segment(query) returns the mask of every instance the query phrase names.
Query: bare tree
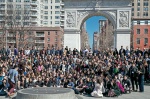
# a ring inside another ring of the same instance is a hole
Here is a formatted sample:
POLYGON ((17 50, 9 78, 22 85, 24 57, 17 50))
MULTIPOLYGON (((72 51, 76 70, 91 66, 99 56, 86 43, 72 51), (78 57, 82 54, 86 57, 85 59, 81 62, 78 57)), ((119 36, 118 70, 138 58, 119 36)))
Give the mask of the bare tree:
POLYGON ((102 28, 104 28, 102 32, 102 34, 101 32, 99 38, 100 44, 100 48, 106 50, 104 49, 111 48, 112 48, 114 39, 113 31, 113 27, 111 23, 110 24, 109 20, 107 25, 102 28))
POLYGON ((7 32, 12 35, 13 35, 15 42, 16 47, 20 48, 21 47, 25 47, 27 46, 32 42, 28 43, 29 39, 31 40, 31 38, 33 39, 32 43, 34 43, 34 38, 33 40, 34 36, 33 35, 29 35, 27 34, 32 34, 32 30, 33 32, 31 25, 30 27, 31 20, 30 15, 31 17, 30 13, 31 14, 30 9, 30 7, 31 9, 30 4, 26 5, 18 6, 14 4, 10 3, 7 4, 7 9, 5 13, 4 14, 3 21, 1 23, 1 27, 3 31, 5 31, 3 35, 7 36, 6 35, 6 31, 7 32))

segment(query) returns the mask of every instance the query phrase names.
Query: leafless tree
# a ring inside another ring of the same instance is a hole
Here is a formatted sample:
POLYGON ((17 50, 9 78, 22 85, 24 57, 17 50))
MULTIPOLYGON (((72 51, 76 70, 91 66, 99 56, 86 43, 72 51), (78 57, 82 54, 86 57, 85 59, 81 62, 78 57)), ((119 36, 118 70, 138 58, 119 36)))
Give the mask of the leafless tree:
POLYGON ((23 7, 19 6, 15 6, 14 4, 10 3, 7 4, 7 9, 5 13, 4 14, 3 21, 1 23, 1 27, 3 31, 5 31, 3 35, 7 36, 6 35, 6 31, 7 32, 10 34, 12 34, 15 39, 14 39, 16 44, 15 44, 17 48, 23 47, 27 47, 25 46, 32 45, 30 43, 33 43, 32 46, 34 43, 34 35, 32 34, 32 30, 33 32, 31 25, 30 27, 31 22, 31 18, 30 5, 23 5, 23 7), (31 38, 32 38, 32 42, 31 42, 31 38), (28 42, 29 40, 30 42, 28 42))
POLYGON ((113 27, 111 23, 109 21, 108 24, 106 27, 103 28, 105 28, 103 32, 102 30, 102 34, 101 32, 99 38, 100 44, 100 48, 106 50, 108 48, 113 48, 111 47, 115 44, 113 44, 114 38, 113 31, 113 27))

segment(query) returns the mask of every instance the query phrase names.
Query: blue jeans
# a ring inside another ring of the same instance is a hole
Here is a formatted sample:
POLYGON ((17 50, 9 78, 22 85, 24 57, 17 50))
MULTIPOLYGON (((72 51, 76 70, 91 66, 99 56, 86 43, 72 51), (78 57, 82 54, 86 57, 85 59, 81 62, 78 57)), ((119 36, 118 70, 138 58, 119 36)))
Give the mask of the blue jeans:
POLYGON ((144 92, 144 75, 139 75, 139 90, 140 92, 144 92))

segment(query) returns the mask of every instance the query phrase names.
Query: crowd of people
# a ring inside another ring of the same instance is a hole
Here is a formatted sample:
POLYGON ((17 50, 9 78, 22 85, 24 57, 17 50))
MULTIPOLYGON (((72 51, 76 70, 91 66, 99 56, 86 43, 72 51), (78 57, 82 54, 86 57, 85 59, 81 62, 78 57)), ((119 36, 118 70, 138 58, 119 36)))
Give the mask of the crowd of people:
POLYGON ((102 97, 104 96, 109 97, 113 97, 121 95, 121 94, 130 93, 133 91, 138 92, 144 92, 144 83, 150 81, 150 48, 146 49, 140 50, 140 48, 134 49, 129 50, 127 46, 124 50, 122 45, 119 50, 115 49, 115 50, 110 49, 104 50, 90 49, 84 48, 86 49, 78 51, 75 47, 73 50, 67 47, 63 49, 56 48, 54 47, 45 49, 45 48, 40 50, 35 48, 17 49, 18 48, 14 47, 13 51, 11 47, 7 48, 3 47, 0 52, 0 95, 5 95, 12 96, 16 92, 21 89, 27 88, 42 87, 57 87, 70 88, 74 90, 75 94, 85 94, 90 95, 94 97, 102 97))

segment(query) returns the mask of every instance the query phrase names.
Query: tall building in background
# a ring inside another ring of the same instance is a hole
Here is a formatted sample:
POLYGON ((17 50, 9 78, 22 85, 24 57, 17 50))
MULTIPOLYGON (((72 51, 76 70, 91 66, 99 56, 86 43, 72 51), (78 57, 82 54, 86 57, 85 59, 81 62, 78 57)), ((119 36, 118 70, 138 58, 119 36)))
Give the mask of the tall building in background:
MULTIPOLYGON (((56 31, 54 32, 60 33, 57 31, 62 31, 62 30, 57 28, 57 30, 55 27, 59 27, 64 28, 64 5, 63 0, 0 0, 0 33, 2 40, 1 38, 3 44, 0 45, 6 45, 6 46, 10 45, 14 46, 23 39, 24 41, 29 39, 34 41, 36 42, 35 37, 37 35, 32 36, 32 39, 30 38, 28 34, 33 33, 35 31, 39 31, 37 28, 42 28, 41 32, 44 32, 45 34, 45 31, 50 32, 54 30, 56 31), (8 41, 8 45, 6 44, 5 44, 7 40, 8 41), (47 27, 51 28, 50 29, 45 28, 47 27), (55 28, 53 30, 52 27, 54 27, 55 28), (43 30, 43 29, 47 29, 45 30, 43 30), (28 27, 30 28, 27 28, 28 27)), ((53 44, 56 45, 58 44, 53 44)), ((54 37, 56 37, 55 35, 54 37)), ((61 38, 63 38, 62 36, 61 38)), ((45 44, 44 46, 46 46, 45 44)))
POLYGON ((113 42, 114 38, 113 33, 113 27, 112 23, 108 20, 104 20, 106 21, 102 20, 101 22, 101 20, 98 22, 101 23, 100 27, 101 25, 100 30, 100 34, 98 35, 99 37, 99 47, 100 49, 104 49, 104 50, 108 48, 112 48, 114 40, 113 42))
POLYGON ((150 45, 150 0, 134 0, 134 2, 132 4, 132 28, 131 43, 131 47, 135 48, 135 49, 139 47, 139 48, 143 50, 144 48, 148 48, 150 45))
POLYGON ((87 48, 88 50, 90 47, 89 42, 89 38, 88 34, 86 30, 86 23, 84 23, 81 30, 81 49, 87 48))
POLYGON ((105 25, 106 21, 107 20, 99 20, 99 33, 103 32, 101 31, 103 26, 105 25))
POLYGON ((93 37, 93 49, 99 49, 98 42, 99 37, 99 33, 98 32, 94 32, 93 37))
MULTIPOLYGON (((29 20, 30 20, 29 23, 25 23, 31 26, 39 26, 56 27, 60 27, 58 26, 64 27, 64 5, 63 0, 0 0, 0 21, 3 21, 4 17, 4 14, 8 14, 9 16, 8 10, 15 10, 15 15, 18 14, 22 14, 26 13, 25 12, 24 13, 25 9, 27 14, 29 11, 28 17, 30 17, 29 20)), ((19 18, 15 18, 18 19, 19 21, 19 18)), ((20 19, 22 19, 21 17, 20 19)))

